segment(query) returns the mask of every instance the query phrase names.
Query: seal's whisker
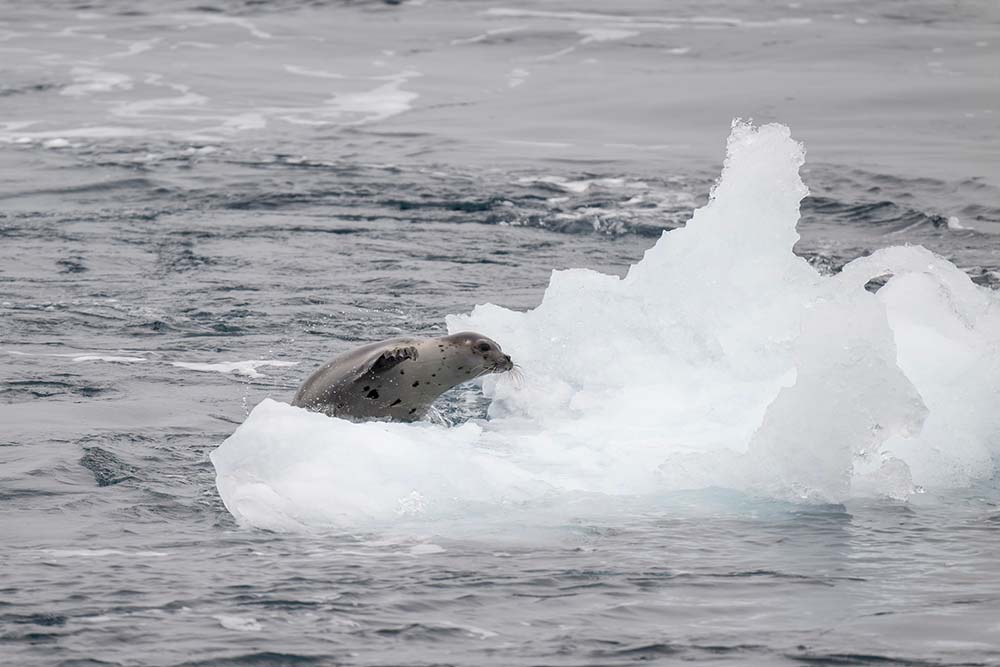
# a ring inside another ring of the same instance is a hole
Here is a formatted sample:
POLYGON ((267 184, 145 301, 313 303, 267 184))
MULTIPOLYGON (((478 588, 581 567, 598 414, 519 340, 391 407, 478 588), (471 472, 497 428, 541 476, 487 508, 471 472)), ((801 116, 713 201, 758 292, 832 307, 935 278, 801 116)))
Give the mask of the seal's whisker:
POLYGON ((520 367, 515 364, 511 369, 500 374, 499 382, 509 382, 518 390, 522 388, 524 383, 524 374, 520 367))

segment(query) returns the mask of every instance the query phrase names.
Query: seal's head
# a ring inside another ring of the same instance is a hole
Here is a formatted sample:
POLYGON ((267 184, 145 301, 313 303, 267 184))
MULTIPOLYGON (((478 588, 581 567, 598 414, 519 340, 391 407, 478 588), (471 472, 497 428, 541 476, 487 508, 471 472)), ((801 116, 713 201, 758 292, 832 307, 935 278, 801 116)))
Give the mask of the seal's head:
POLYGON ((498 343, 484 335, 473 332, 462 332, 443 337, 443 339, 452 345, 455 352, 462 357, 467 363, 459 365, 471 370, 473 376, 510 371, 515 367, 510 356, 503 353, 498 343))

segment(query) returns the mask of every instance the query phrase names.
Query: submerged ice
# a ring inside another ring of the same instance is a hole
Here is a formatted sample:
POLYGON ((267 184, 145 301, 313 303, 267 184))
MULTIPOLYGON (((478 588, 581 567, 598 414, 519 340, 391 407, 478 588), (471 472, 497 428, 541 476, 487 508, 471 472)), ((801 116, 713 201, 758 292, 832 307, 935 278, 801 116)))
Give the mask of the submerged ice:
POLYGON ((602 499, 595 507, 659 497, 681 490, 722 487, 772 499, 832 503, 858 495, 904 499, 916 491, 968 485, 993 474, 993 458, 1000 446, 1000 343, 1000 299, 945 260, 919 247, 891 247, 850 263, 836 276, 823 276, 794 253, 799 201, 808 193, 798 174, 805 153, 783 125, 733 124, 724 170, 706 205, 683 228, 667 232, 623 278, 580 268, 554 272, 539 307, 524 313, 484 304, 468 314, 448 316, 449 331, 473 329, 498 340, 524 370, 522 383, 494 377, 483 381, 491 419, 450 428, 434 424, 348 423, 266 399, 212 455, 222 500, 240 521, 260 527, 344 526, 484 513, 579 512, 581 498, 602 499), (865 288, 874 277, 888 280, 875 294, 865 288))

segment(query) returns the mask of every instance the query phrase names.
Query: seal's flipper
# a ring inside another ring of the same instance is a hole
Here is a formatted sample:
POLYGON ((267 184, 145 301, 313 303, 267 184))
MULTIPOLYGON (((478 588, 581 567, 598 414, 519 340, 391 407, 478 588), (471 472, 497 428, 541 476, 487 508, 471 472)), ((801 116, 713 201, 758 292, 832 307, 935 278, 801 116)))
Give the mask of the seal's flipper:
POLYGON ((392 348, 384 351, 362 369, 361 375, 370 372, 381 373, 407 360, 415 360, 418 356, 418 352, 416 347, 411 345, 405 345, 392 348))

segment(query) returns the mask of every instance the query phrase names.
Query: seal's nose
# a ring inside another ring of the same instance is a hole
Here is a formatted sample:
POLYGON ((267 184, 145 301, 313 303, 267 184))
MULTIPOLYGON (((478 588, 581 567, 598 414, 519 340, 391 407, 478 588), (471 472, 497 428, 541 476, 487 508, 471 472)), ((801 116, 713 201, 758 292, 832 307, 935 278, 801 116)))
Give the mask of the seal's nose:
POLYGON ((509 370, 513 368, 513 364, 512 360, 510 356, 505 354, 504 358, 506 362, 507 369, 509 370))

